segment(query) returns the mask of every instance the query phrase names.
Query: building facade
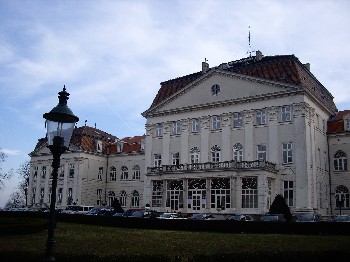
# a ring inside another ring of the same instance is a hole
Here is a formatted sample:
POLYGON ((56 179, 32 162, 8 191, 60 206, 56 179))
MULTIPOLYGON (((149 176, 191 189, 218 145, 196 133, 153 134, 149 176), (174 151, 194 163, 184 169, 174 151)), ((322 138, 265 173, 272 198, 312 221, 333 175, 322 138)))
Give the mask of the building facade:
MULTIPOLYGON (((324 215, 349 211, 349 173, 347 169, 347 157, 350 153, 349 141, 350 121, 350 111, 337 112, 333 97, 311 72, 309 64, 303 64, 294 55, 264 56, 257 50, 256 55, 210 68, 207 62, 202 62, 202 71, 163 82, 149 109, 142 113, 146 120, 146 136, 120 139, 91 127, 82 127, 75 129, 69 152, 62 155, 62 177, 59 181, 57 192, 58 208, 72 203, 99 206, 110 205, 116 197, 125 209, 148 206, 161 212, 172 211, 187 213, 238 213, 265 214, 277 194, 282 194, 293 213, 304 212, 314 212, 324 215), (344 199, 342 206, 335 201, 344 199), (343 129, 338 127, 341 120, 343 129)), ((43 138, 31 154, 31 175, 29 193, 32 204, 47 205, 50 194, 50 184, 49 175, 52 158, 43 138)))

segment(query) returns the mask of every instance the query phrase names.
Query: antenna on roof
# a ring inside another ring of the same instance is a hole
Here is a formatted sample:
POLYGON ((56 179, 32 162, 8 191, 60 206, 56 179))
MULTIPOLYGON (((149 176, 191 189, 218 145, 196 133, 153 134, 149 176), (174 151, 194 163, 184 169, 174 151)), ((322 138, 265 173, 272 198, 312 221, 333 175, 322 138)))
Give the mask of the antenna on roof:
POLYGON ((96 122, 95 124, 95 130, 96 128, 96 122))
POLYGON ((252 56, 252 52, 255 52, 251 50, 251 38, 250 29, 250 25, 249 27, 249 31, 248 38, 249 48, 247 53, 247 55, 248 53, 250 58, 252 56))
POLYGON ((85 127, 87 124, 87 120, 85 120, 85 127))

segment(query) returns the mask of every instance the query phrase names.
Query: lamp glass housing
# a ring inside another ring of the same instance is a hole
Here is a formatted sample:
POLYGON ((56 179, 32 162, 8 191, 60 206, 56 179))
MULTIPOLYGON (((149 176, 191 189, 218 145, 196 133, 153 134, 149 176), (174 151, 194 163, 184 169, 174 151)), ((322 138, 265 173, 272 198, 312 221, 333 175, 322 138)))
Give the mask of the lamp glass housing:
POLYGON ((75 124, 74 122, 70 123, 58 122, 50 120, 46 120, 47 132, 48 145, 53 145, 53 139, 56 135, 57 136, 63 137, 64 141, 64 146, 68 148, 73 132, 75 124))

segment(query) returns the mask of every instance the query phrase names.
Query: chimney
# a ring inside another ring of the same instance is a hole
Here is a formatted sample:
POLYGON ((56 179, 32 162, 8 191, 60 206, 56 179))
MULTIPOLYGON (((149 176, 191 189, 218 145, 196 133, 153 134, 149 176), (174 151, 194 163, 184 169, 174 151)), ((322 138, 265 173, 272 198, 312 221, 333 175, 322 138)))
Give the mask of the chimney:
POLYGON ((307 63, 303 65, 308 69, 309 72, 310 70, 310 63, 307 63))
POLYGON ((256 61, 260 61, 261 60, 263 56, 261 51, 257 50, 256 53, 256 58, 255 56, 256 60, 256 61))
POLYGON ((206 57, 204 62, 202 62, 202 73, 206 73, 209 69, 209 64, 207 63, 208 59, 207 61, 206 57))

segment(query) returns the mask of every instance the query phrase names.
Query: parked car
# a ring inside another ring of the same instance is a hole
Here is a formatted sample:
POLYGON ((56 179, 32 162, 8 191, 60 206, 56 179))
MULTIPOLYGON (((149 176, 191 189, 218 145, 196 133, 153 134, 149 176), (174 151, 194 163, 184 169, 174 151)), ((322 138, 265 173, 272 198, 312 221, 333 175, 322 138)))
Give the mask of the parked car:
POLYGON ((194 214, 191 216, 187 218, 190 220, 214 220, 215 218, 214 216, 210 214, 200 213, 198 214, 194 214))
POLYGON ((321 220, 321 219, 320 215, 314 214, 300 214, 302 215, 297 215, 296 223, 297 222, 320 222, 321 220))
POLYGON ((156 218, 160 219, 184 219, 184 217, 179 213, 173 213, 165 212, 167 213, 163 213, 159 215, 160 216, 156 218))
POLYGON ((257 221, 259 220, 257 216, 251 215, 243 214, 241 215, 232 215, 227 218, 227 220, 242 221, 257 221))
POLYGON ((332 221, 333 222, 350 222, 350 215, 336 215, 332 221))
POLYGON ((283 214, 267 214, 265 215, 264 215, 260 217, 260 221, 267 222, 286 222, 286 219, 285 219, 283 214))
POLYGON ((105 216, 110 216, 114 215, 115 212, 113 208, 92 208, 91 210, 86 213, 86 215, 105 216))

